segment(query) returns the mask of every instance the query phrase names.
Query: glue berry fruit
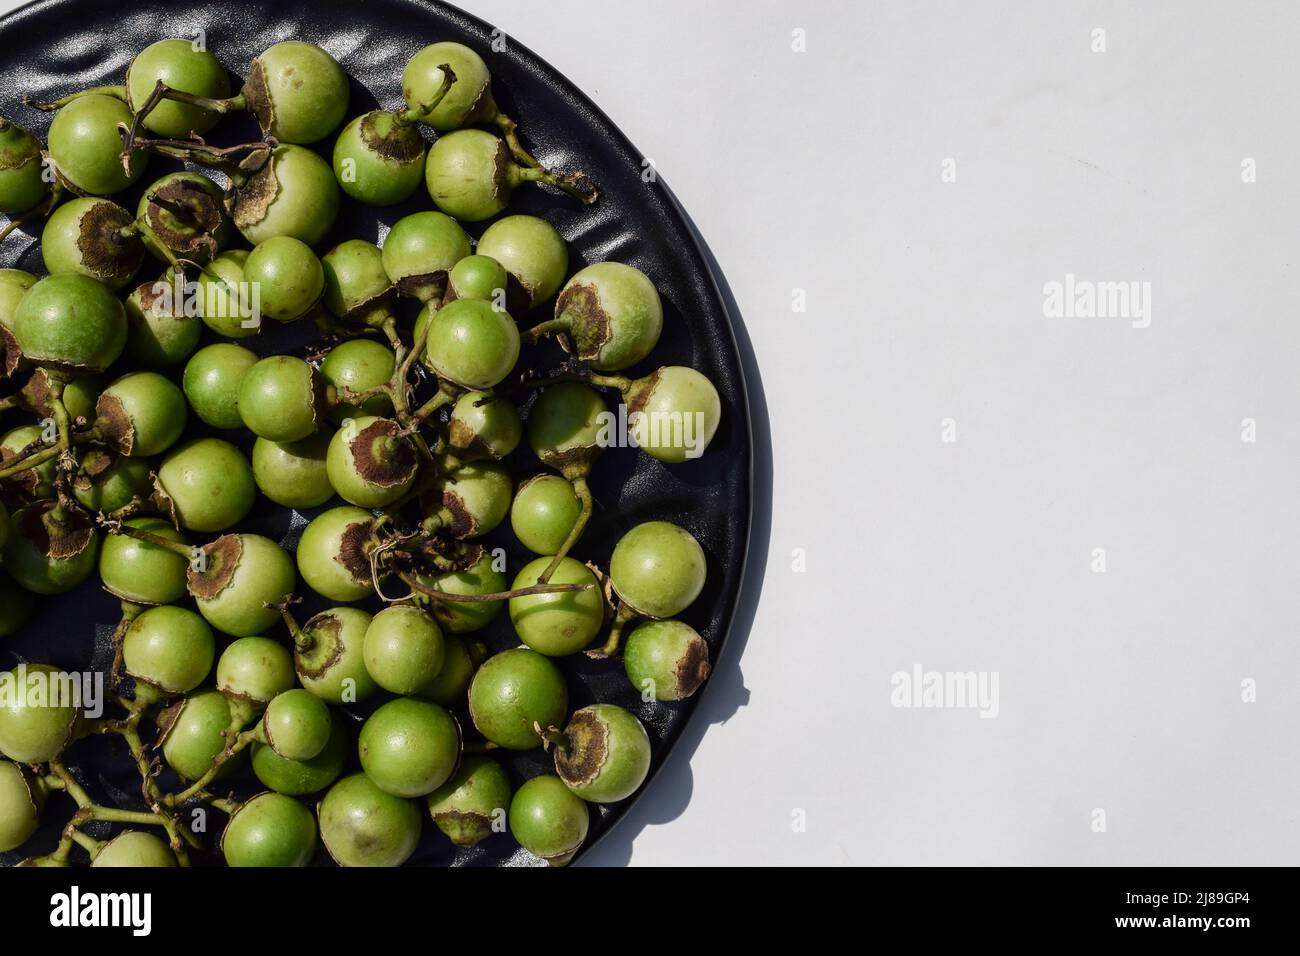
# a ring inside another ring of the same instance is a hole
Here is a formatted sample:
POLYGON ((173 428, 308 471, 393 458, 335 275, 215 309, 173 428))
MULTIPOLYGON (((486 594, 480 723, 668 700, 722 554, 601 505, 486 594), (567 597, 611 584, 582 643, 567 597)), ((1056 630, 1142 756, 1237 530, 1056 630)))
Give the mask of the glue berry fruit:
POLYGON ((131 457, 153 457, 170 448, 184 432, 187 416, 187 404, 180 388, 157 372, 132 372, 117 380, 101 393, 96 403, 96 430, 107 444, 121 454, 131 457))
MULTIPOLYGON (((159 81, 174 89, 200 97, 219 99, 229 95, 229 79, 225 70, 213 54, 205 49, 196 49, 196 44, 186 39, 165 39, 151 44, 133 58, 126 74, 127 101, 133 111, 146 104, 159 81)), ((164 101, 157 104, 143 119, 144 126, 159 135, 170 138, 183 138, 207 133, 220 120, 220 114, 191 104, 173 101, 164 101)))
POLYGON ((21 300, 15 315, 12 334, 22 354, 32 363, 66 369, 97 372, 107 369, 122 354, 128 332, 124 308, 109 287, 90 277, 78 274, 61 274, 40 279, 21 300))
POLYGON ((490 741, 501 747, 514 750, 525 750, 540 746, 542 741, 536 729, 560 728, 567 712, 568 694, 563 675, 548 658, 530 649, 519 648, 502 652, 488 659, 474 676, 469 692, 469 708, 475 727, 490 741))
POLYGON ((616 262, 603 262, 584 267, 567 282, 557 299, 554 319, 533 329, 529 336, 554 333, 561 335, 562 344, 594 369, 601 371, 615 371, 627 368, 645 359, 658 343, 663 323, 663 307, 655 285, 639 269, 616 262))
POLYGON ((201 438, 177 445, 168 452, 158 470, 154 496, 183 529, 198 532, 224 531, 241 521, 250 511, 256 499, 256 487, 250 464, 242 452, 229 442, 213 438, 201 438))
POLYGON ((300 538, 296 554, 299 571, 307 585, 318 594, 333 601, 348 602, 360 600, 374 593, 369 558, 366 547, 371 538, 374 519, 369 512, 357 507, 340 506, 321 513, 308 524, 300 538))
POLYGON ((616 545, 610 564, 610 577, 621 600, 647 618, 672 618, 691 604, 702 590, 706 576, 706 562, 704 553, 695 538, 679 526, 663 521, 650 521, 636 526, 624 535, 616 545))
POLYGON ((19 764, 40 764, 57 758, 75 737, 79 728, 79 710, 73 701, 61 699, 57 701, 50 700, 46 692, 47 685, 61 673, 55 667, 42 664, 22 664, 1 675, 9 691, 0 702, 0 754, 19 764))
POLYGON ((240 806, 230 818, 222 834, 220 848, 229 867, 304 867, 310 864, 317 845, 316 822, 310 810, 296 799, 274 792, 266 792, 255 796, 240 806))
POLYGON ((392 693, 406 695, 418 693, 435 679, 442 669, 446 655, 446 646, 442 632, 434 618, 424 610, 411 605, 395 605, 386 608, 374 616, 365 634, 363 652, 367 671, 380 687, 392 693))
POLYGON ((238 637, 256 636, 272 627, 279 618, 277 604, 293 593, 296 577, 292 560, 273 540, 254 534, 230 534, 221 537, 202 548, 202 571, 193 563, 188 572, 188 588, 201 613, 216 630, 238 637))
POLYGON ((264 495, 274 502, 288 508, 309 509, 323 504, 334 496, 334 490, 329 481, 326 466, 326 456, 332 432, 319 432, 298 441, 288 442, 276 442, 258 437, 253 449, 252 466, 255 482, 264 495))
POLYGON ((145 246, 132 230, 133 218, 128 211, 110 200, 99 198, 76 198, 58 207, 49 218, 42 233, 41 250, 47 271, 52 275, 79 273, 96 279, 116 290, 126 287, 139 270, 144 260, 145 246))
POLYGON ((542 775, 526 781, 515 794, 509 809, 509 822, 511 833, 526 850, 553 866, 562 866, 571 861, 586 838, 590 822, 587 804, 568 789, 557 776, 542 775))
MULTIPOLYGON (((396 357, 391 349, 378 342, 364 338, 357 338, 336 345, 325 357, 320 367, 320 372, 326 382, 337 391, 344 388, 359 393, 387 384, 391 380, 396 364, 396 357)), ((330 421, 341 425, 345 419, 366 416, 389 417, 393 411, 391 399, 382 393, 368 397, 359 407, 342 401, 337 404, 327 413, 330 421)))
POLYGON ((470 239, 462 227, 451 217, 437 211, 423 211, 401 218, 392 228, 385 239, 382 251, 382 264, 390 280, 402 295, 415 298, 425 303, 440 302, 447 291, 448 274, 456 264, 471 253, 470 239))
POLYGON ((340 496, 351 504, 365 508, 381 508, 391 504, 406 494, 415 483, 419 464, 415 449, 409 438, 402 435, 399 425, 390 419, 365 416, 345 424, 332 437, 327 454, 327 472, 331 483, 340 496))
POLYGON ((300 683, 311 693, 332 704, 363 702, 378 689, 364 666, 364 639, 372 616, 359 608, 339 607, 315 615, 300 628, 291 627, 295 643, 295 667, 300 683))
POLYGON ((352 749, 345 718, 330 710, 331 730, 327 743, 320 753, 309 760, 295 761, 280 756, 265 744, 254 742, 251 748, 251 762, 254 773, 262 784, 277 792, 292 796, 301 796, 321 792, 338 778, 352 749))
MULTIPOLYGON (((564 656, 578 652, 590 644, 602 628, 605 618, 605 603, 596 578, 590 570, 577 560, 565 557, 549 581, 553 584, 591 584, 590 590, 535 594, 509 599, 509 610, 511 621, 520 640, 537 652, 552 657, 564 656)), ((524 566, 513 582, 512 589, 521 589, 533 586, 542 572, 550 563, 550 557, 541 557, 524 566)))
POLYGON ((140 179, 147 164, 147 156, 138 153, 131 158, 128 168, 124 168, 121 158, 122 142, 118 130, 119 125, 131 125, 132 113, 122 100, 104 94, 91 94, 76 98, 58 110, 51 124, 48 139, 49 153, 54 160, 60 176, 83 194, 94 196, 107 196, 119 193, 140 179))
POLYGON ((257 436, 276 442, 289 442, 304 439, 315 432, 328 404, 324 384, 315 369, 303 360, 292 356, 280 355, 263 359, 247 371, 240 386, 239 407, 244 424, 257 436))
POLYGON ((138 830, 127 830, 98 848, 92 859, 91 867, 137 867, 144 868, 177 867, 177 861, 168 844, 152 833, 138 830))
POLYGON ((19 216, 30 211, 45 201, 49 193, 49 185, 44 178, 40 142, 30 133, 5 118, 0 116, 0 213, 10 216, 19 216))
POLYGON ((277 236, 260 243, 249 255, 244 265, 244 281, 259 285, 261 315, 282 322, 293 321, 305 315, 320 299, 324 291, 325 280, 323 267, 319 259, 305 243, 290 236, 277 236))
MULTIPOLYGON (((216 757, 226 746, 225 732, 231 727, 232 714, 228 697, 218 690, 208 689, 195 692, 173 704, 160 713, 158 720, 162 753, 167 763, 183 780, 196 781, 208 771, 216 757)), ((242 753, 235 758, 225 761, 218 772, 217 779, 225 777, 238 768, 242 753)))
POLYGON ((566 743, 556 747, 554 760, 557 774, 569 789, 584 800, 599 803, 612 803, 626 799, 638 790, 648 775, 651 761, 651 744, 644 727, 635 716, 623 708, 610 704, 595 704, 574 712, 563 733, 566 743))
POLYGON ((694 629, 682 622, 674 620, 658 620, 641 623, 628 636, 624 651, 624 666, 629 679, 638 692, 666 702, 681 700, 691 697, 710 675, 709 646, 694 629))
POLYGON ((330 855, 342 867, 397 867, 406 862, 415 851, 421 832, 420 810, 413 801, 388 794, 375 785, 363 772, 340 779, 326 794, 318 806, 321 839, 330 855))
POLYGON ((318 697, 300 687, 281 692, 268 703, 262 719, 261 728, 266 744, 279 755, 289 760, 304 761, 314 758, 325 748, 331 734, 331 720, 328 706, 318 697))
POLYGON ((508 776, 499 763, 485 756, 469 755, 464 758, 454 775, 427 797, 427 806, 435 824, 457 847, 472 847, 491 835, 498 823, 504 826, 511 797, 511 788, 508 776))
POLYGON ((427 306, 417 318, 416 336, 427 326, 427 340, 422 362, 442 379, 466 389, 489 389, 501 382, 511 372, 519 356, 520 340, 515 323, 507 313, 498 311, 482 300, 462 299, 451 303, 432 314, 427 306))
POLYGON ((0 852, 9 852, 23 845, 39 828, 40 814, 45 802, 46 791, 41 781, 24 768, 10 761, 0 761, 0 852))
MULTIPOLYGON (((104 539, 99 556, 99 573, 104 588, 119 599, 141 605, 175 604, 186 596, 186 574, 189 563, 183 555, 143 540, 122 534, 110 534, 104 539)), ((168 522, 158 517, 138 517, 125 522, 126 527, 136 529, 183 545, 187 543, 183 535, 168 522)))
POLYGON ((444 783, 454 771, 460 758, 461 738, 459 725, 449 713, 437 704, 402 696, 383 705, 364 722, 359 735, 358 752, 363 769, 372 782, 382 790, 395 796, 412 798, 426 796, 444 783))
POLYGON ((294 687, 295 675, 292 658, 289 651, 278 641, 262 636, 249 636, 232 641, 223 652, 217 664, 215 685, 240 713, 254 714, 261 711, 274 699, 294 687))
POLYGON ((480 239, 476 251, 478 255, 490 256, 501 264, 513 279, 512 287, 520 301, 521 310, 525 311, 546 301, 559 290, 567 275, 568 255, 564 241, 554 226, 540 218, 526 215, 506 216, 489 226, 480 239))
POLYGON ((139 615, 126 629, 122 642, 122 654, 126 673, 136 681, 136 698, 155 700, 187 693, 197 687, 210 673, 215 657, 215 646, 212 630, 198 614, 183 607, 162 606, 152 608, 139 615))
POLYGON ((218 429, 229 430, 244 427, 238 409, 238 394, 244 376, 251 367, 259 361, 257 355, 246 348, 230 343, 217 343, 206 347, 195 353, 186 366, 183 378, 183 390, 194 412, 207 424, 218 429))
POLYGON ((554 555, 558 552, 571 533, 579 517, 582 507, 571 483, 556 475, 541 474, 528 479, 520 484, 511 507, 511 525, 516 536, 525 547, 539 555, 554 555))

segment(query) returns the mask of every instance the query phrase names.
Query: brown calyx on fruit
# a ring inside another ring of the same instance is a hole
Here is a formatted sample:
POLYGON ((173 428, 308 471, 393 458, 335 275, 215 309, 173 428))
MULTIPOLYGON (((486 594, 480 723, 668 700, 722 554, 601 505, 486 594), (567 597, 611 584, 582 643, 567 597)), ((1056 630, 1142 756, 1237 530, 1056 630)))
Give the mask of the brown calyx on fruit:
POLYGON ((607 725, 590 709, 583 709, 574 713, 565 729, 570 745, 568 749, 560 748, 556 750, 555 763, 557 773, 567 783, 574 786, 589 784, 595 780, 606 763, 609 753, 609 734, 607 725))
MULTIPOLYGON (((34 412, 45 418, 53 418, 53 406, 51 399, 53 392, 53 382, 49 370, 42 368, 36 368, 21 391, 34 412)), ((17 348, 16 342, 14 346, 16 352, 17 348)))
POLYGON ((140 268, 144 257, 144 246, 137 237, 122 235, 122 230, 133 223, 132 215, 114 203, 104 200, 93 204, 83 215, 79 224, 77 246, 86 268, 98 278, 109 279, 128 276, 140 268))
POLYGON ((77 510, 64 510, 54 500, 37 504, 24 512, 21 522, 21 532, 36 551, 54 560, 66 560, 80 555, 93 543, 95 536, 94 526, 85 514, 77 510))
POLYGON ((311 679, 322 679, 342 656, 344 652, 343 642, 340 638, 342 624, 331 612, 327 611, 313 616, 302 629, 311 642, 308 648, 295 650, 295 660, 299 674, 311 679))
POLYGON ((239 164, 250 175, 243 183, 235 188, 227 201, 227 209, 236 225, 241 229, 253 226, 264 220, 271 205, 279 193, 279 184, 271 149, 255 151, 239 164))
POLYGON ((454 537, 468 537, 473 536, 478 527, 478 521, 466 506, 461 496, 453 490, 448 489, 443 492, 441 497, 443 510, 449 515, 451 520, 444 528, 454 537))
POLYGON ((691 640, 675 671, 678 698, 682 699, 692 696, 708 677, 711 672, 708 645, 702 638, 698 636, 691 640))
POLYGON ((636 380, 627 391, 625 398, 627 404, 629 415, 642 412, 652 396, 662 377, 663 369, 658 369, 643 378, 636 380))
POLYGON ((16 370, 21 360, 21 353, 16 340, 8 327, 0 324, 0 377, 8 377, 16 370))
POLYGON ((556 317, 569 319, 569 334, 560 336, 561 346, 584 361, 592 361, 598 358, 601 350, 611 337, 611 320, 601 303, 599 292, 595 286, 580 283, 568 286, 561 294, 556 305, 556 317))
POLYGON ((214 234, 221 224, 222 214, 216 199, 203 188, 188 180, 180 179, 169 182, 153 193, 145 211, 145 218, 149 226, 166 246, 182 256, 202 251, 210 257, 217 253, 214 234))
POLYGON ((357 584, 367 585, 372 583, 371 576, 370 560, 367 547, 372 540, 373 528, 371 522, 354 522, 346 527, 342 533, 338 552, 334 556, 334 560, 340 564, 357 584))
POLYGON ((242 95, 248 108, 253 114, 264 133, 270 132, 275 122, 275 111, 267 83, 266 69, 260 59, 254 59, 251 64, 249 74, 242 90, 242 95))
POLYGON ((545 449, 538 452, 538 456, 545 464, 558 471, 567 479, 571 481, 581 478, 585 478, 590 471, 591 466, 601 451, 600 446, 594 444, 589 446, 579 446, 563 449, 545 449))
POLYGON ((96 401, 96 429, 101 438, 111 447, 120 453, 129 456, 134 448, 135 432, 133 423, 120 400, 114 395, 103 392, 96 401))
POLYGON ((73 480, 73 486, 76 491, 87 492, 100 482, 110 470, 116 459, 113 454, 102 449, 91 448, 82 455, 79 468, 73 480))
POLYGON ((388 419, 378 419, 361 429, 349 444, 357 472, 368 483, 381 487, 393 487, 404 484, 413 477, 418 464, 415 451, 408 440, 398 436, 398 424, 388 419))
POLYGON ((473 847, 491 834, 492 818, 485 814, 473 811, 445 810, 432 815, 435 823, 448 837, 455 847, 473 847))
POLYGON ((242 542, 238 535, 225 535, 201 548, 205 558, 202 571, 196 570, 195 564, 191 564, 187 572, 187 586, 190 593, 196 600, 213 600, 230 584, 233 579, 242 555, 242 542))
POLYGON ((424 141, 413 126, 397 122, 393 114, 386 114, 382 111, 371 111, 362 118, 359 131, 364 144, 384 160, 400 164, 414 163, 424 155, 424 141), (388 128, 385 132, 378 128, 386 117, 388 128))
POLYGON ((404 296, 417 299, 422 302, 433 302, 445 299, 444 303, 455 300, 449 285, 447 270, 439 270, 434 272, 410 275, 399 278, 396 283, 396 289, 404 296))

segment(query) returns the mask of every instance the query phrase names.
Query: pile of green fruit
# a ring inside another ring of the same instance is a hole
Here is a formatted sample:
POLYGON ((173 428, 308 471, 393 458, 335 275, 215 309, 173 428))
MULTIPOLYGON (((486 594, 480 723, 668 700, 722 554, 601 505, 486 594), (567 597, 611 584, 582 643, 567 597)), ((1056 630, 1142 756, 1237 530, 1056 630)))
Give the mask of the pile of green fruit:
POLYGON ((0 209, 15 227, 39 225, 46 277, 0 268, 0 640, 22 629, 36 599, 65 595, 93 575, 121 605, 104 713, 90 717, 48 664, 23 663, 0 680, 0 852, 22 848, 60 803, 69 815, 57 846, 24 865, 175 866, 219 852, 229 866, 306 866, 322 847, 341 866, 399 866, 415 852, 425 814, 458 847, 507 830, 529 852, 556 865, 570 861, 589 833, 588 803, 620 802, 639 790, 651 766, 651 739, 636 715, 607 702, 572 710, 559 657, 617 658, 646 703, 689 698, 709 674, 708 644, 678 617, 705 586, 706 555, 688 530, 661 520, 634 525, 618 542, 607 570, 576 558, 594 504, 587 477, 604 447, 630 445, 672 466, 707 447, 722 414, 716 388, 696 370, 672 365, 635 379, 619 374, 651 356, 664 326, 660 292, 632 266, 600 261, 570 275, 565 240, 544 218, 504 213, 517 186, 538 182, 594 203, 599 192, 586 175, 548 171, 523 146, 514 122, 498 110, 484 59, 461 43, 437 42, 414 55, 401 78, 404 111, 373 111, 346 122, 350 83, 340 63, 312 43, 280 42, 255 59, 238 94, 215 56, 186 40, 162 40, 135 56, 123 81, 36 106, 55 112, 46 143, 0 117, 0 209), (105 737, 124 742, 140 776, 140 809, 101 805, 63 760, 71 743, 105 737), (358 237, 319 251, 345 202, 384 207, 409 200, 424 185, 435 208, 400 218, 378 246, 358 237), (255 507, 310 510, 325 507, 303 530, 294 554, 267 537, 239 530, 255 507), (260 355, 239 343, 278 323, 311 322, 319 332, 304 353, 260 355), (259 142, 216 148, 203 138, 226 113, 251 112, 265 135, 259 142), (515 785, 493 750, 551 752, 555 770, 515 785), (508 579, 503 557, 480 540, 507 521, 519 543, 537 556, 508 579), (151 183, 133 211, 109 199, 141 181, 153 155, 190 164, 151 183), (521 645, 492 655, 476 635, 505 610, 521 645), (546 370, 520 367, 521 345, 555 338, 566 354, 546 370), (242 763, 266 789, 243 800, 221 788, 242 763), (524 441, 547 470, 519 481, 509 459, 524 441), (225 815, 216 845, 190 827, 198 807, 225 815), (305 588, 336 606, 300 621, 293 610, 305 588), (493 220, 475 246, 460 223, 493 220), (308 147, 333 141, 332 164, 308 147), (626 421, 626 434, 610 436, 609 420, 626 421))

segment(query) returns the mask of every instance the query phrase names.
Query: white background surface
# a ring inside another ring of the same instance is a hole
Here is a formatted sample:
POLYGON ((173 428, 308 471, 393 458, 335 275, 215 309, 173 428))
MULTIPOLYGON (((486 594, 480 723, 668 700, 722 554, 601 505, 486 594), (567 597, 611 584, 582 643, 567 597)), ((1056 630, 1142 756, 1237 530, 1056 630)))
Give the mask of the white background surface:
POLYGON ((586 862, 609 864, 1294 864, 1299 850, 1297 612, 1300 422, 1296 253, 1300 7, 1279 3, 934 3, 465 0, 465 6, 543 56, 589 94, 654 162, 695 220, 730 282, 761 374, 752 385, 759 441, 772 447, 753 560, 767 566, 749 637, 739 632, 683 745, 640 805, 586 862), (1152 324, 1139 330, 1123 319, 1045 319, 1042 286, 1070 272, 1088 280, 1152 282, 1152 324), (889 677, 919 664, 928 670, 998 671, 1001 712, 894 709, 889 677), (1106 30, 1106 53, 1090 52, 1094 28, 1106 30), (792 289, 806 290, 807 312, 792 312, 792 289), (956 421, 957 442, 940 441, 943 419, 956 421), (945 158, 956 160, 957 182, 940 181, 945 158), (1245 158, 1256 161, 1258 182, 1241 182, 1245 158), (806 30, 806 53, 791 51, 794 29, 806 30), (1245 418, 1256 420, 1257 442, 1242 442, 1245 418), (1094 548, 1105 548, 1106 573, 1093 572, 1094 548), (1257 682, 1257 702, 1242 702, 1245 679, 1257 682), (806 553, 807 572, 791 570, 795 548, 806 553), (1094 809, 1105 810, 1106 832, 1093 832, 1094 809))

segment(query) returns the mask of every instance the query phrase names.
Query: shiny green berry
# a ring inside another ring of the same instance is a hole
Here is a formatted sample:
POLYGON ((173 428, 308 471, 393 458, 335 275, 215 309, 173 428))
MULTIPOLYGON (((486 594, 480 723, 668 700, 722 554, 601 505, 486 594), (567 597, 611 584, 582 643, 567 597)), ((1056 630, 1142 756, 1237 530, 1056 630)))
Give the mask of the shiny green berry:
POLYGON ((610 578, 621 600, 643 616, 658 618, 672 618, 691 604, 703 589, 706 577, 706 561, 704 553, 697 541, 689 532, 669 522, 651 521, 638 525, 625 534, 616 545, 610 564, 610 578))
POLYGON ((309 509, 325 503, 335 494, 329 481, 326 465, 326 456, 333 431, 321 431, 297 441, 277 442, 259 437, 254 446, 251 463, 255 482, 265 496, 276 503, 288 508, 309 509))
POLYGON ((198 532, 223 531, 242 521, 256 501, 256 487, 250 462, 237 447, 221 439, 201 438, 180 444, 168 452, 158 470, 157 492, 182 529, 198 532))
POLYGON ((238 396, 244 376, 259 360, 256 354, 241 346, 229 343, 217 343, 206 347, 195 353, 186 366, 183 378, 183 390, 191 406, 200 419, 214 428, 229 430, 244 427, 238 408, 238 396))
POLYGON ((525 547, 539 555, 555 555, 567 539, 578 519, 582 506, 570 482, 556 475, 536 475, 520 484, 512 504, 511 523, 515 535, 525 547))
MULTIPOLYGON (((565 656, 586 648, 603 628, 606 608, 598 582, 590 569, 575 559, 564 557, 550 579, 550 584, 590 584, 590 589, 582 591, 534 594, 510 599, 509 610, 511 621, 520 640, 537 652, 550 656, 565 656)), ((538 583, 538 578, 551 562, 549 557, 541 557, 524 566, 513 582, 511 590, 527 588, 538 583)))
POLYGON ((624 650, 624 666, 629 679, 639 693, 659 701, 677 701, 693 696, 711 671, 708 645, 696 631, 685 623, 674 620, 654 620, 639 624, 627 638, 624 650))
POLYGON ((145 699, 157 699, 187 693, 197 687, 210 673, 215 657, 215 644, 212 630, 199 614, 180 606, 153 607, 139 615, 127 628, 122 641, 123 662, 127 674, 135 680, 137 697, 144 695, 145 699))
POLYGON ((506 749, 525 750, 540 746, 542 741, 536 729, 539 725, 543 731, 561 726, 567 713, 568 693, 563 676, 550 659, 530 649, 518 648, 499 653, 487 660, 474 676, 469 692, 469 708, 475 727, 490 741, 506 749))
MULTIPOLYGON (((102 543, 99 556, 99 571, 103 587, 121 600, 143 605, 173 604, 184 599, 187 591, 188 560, 182 555, 152 543, 123 534, 108 534, 102 543)), ((157 517, 139 517, 127 520, 124 526, 180 544, 188 544, 184 536, 165 520, 157 517)))
POLYGON ((458 847, 472 847, 505 826, 511 798, 511 787, 508 776, 499 763, 485 756, 471 755, 464 757, 460 766, 450 779, 428 796, 427 805, 435 825, 458 847))
POLYGON ((442 669, 446 655, 446 646, 442 632, 434 618, 424 610, 410 605, 392 605, 376 614, 369 625, 364 640, 363 651, 366 669, 378 685, 385 690, 400 695, 416 694, 432 683, 442 669))
POLYGON ((176 858, 166 842, 149 831, 128 830, 99 847, 92 857, 91 868, 108 867, 164 868, 178 866, 176 858))
POLYGON ((57 758, 76 736, 80 723, 80 712, 76 695, 67 693, 70 684, 58 669, 45 664, 21 664, 0 676, 7 691, 0 699, 0 754, 19 764, 33 764, 44 763, 57 758))
POLYGON ((441 786, 453 773, 460 759, 461 745, 460 729, 454 717, 437 704, 408 697, 402 697, 384 704, 367 719, 360 730, 358 750, 363 769, 372 782, 382 790, 395 796, 411 798, 425 796, 441 786))
POLYGON ((330 737, 321 752, 309 760, 295 761, 280 756, 269 746, 256 742, 251 745, 251 760, 253 771, 262 784, 277 792, 293 796, 300 796, 320 792, 332 784, 339 776, 352 750, 345 717, 331 711, 330 737))
POLYGON ((510 829, 516 840, 529 852, 555 866, 562 866, 571 861, 586 838, 590 822, 587 804, 569 790, 557 776, 543 775, 528 780, 515 794, 509 810, 510 829))
POLYGON ((279 755, 289 760, 306 761, 318 755, 326 747, 331 731, 331 719, 328 707, 319 697, 300 687, 281 692, 268 703, 262 719, 262 733, 267 744, 279 755))
POLYGON ((585 800, 598 803, 612 803, 626 799, 638 790, 647 777, 651 761, 651 745, 647 732, 639 720, 627 710, 612 704, 595 704, 574 712, 563 732, 567 745, 557 746, 555 753, 555 771, 570 790, 585 800))
POLYGON ((320 802, 318 809, 321 839, 330 855, 342 867, 397 867, 406 862, 415 851, 421 832, 420 810, 414 801, 386 793, 372 782, 365 773, 357 773, 342 779, 333 785, 320 802))
POLYGON ((296 799, 273 791, 255 796, 240 806, 230 818, 222 834, 220 848, 229 867, 304 867, 309 865, 315 852, 317 839, 316 821, 311 811, 296 799))
MULTIPOLYGON (((167 764, 184 780, 197 780, 207 772, 217 756, 227 745, 226 732, 231 728, 232 716, 227 696, 218 690, 208 689, 195 692, 171 705, 159 715, 158 722, 162 752, 167 764)), ((217 774, 218 779, 225 778, 239 767, 243 753, 223 763, 217 774)))

